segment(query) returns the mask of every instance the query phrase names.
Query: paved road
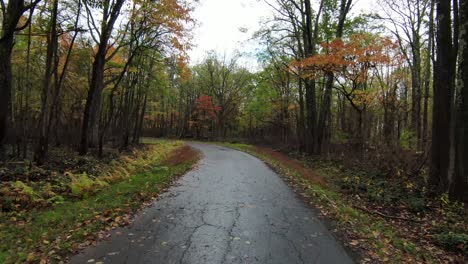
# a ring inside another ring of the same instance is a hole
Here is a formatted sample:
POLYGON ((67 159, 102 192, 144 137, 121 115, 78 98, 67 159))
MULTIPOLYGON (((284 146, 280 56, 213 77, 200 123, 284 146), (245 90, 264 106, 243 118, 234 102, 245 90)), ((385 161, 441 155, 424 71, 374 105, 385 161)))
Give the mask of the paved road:
POLYGON ((352 263, 351 259, 317 217, 316 213, 305 205, 277 175, 261 161, 245 153, 218 146, 191 142, 192 146, 200 150, 204 155, 199 167, 183 176, 174 186, 149 208, 137 216, 134 223, 130 227, 117 229, 109 239, 87 249, 82 253, 72 258, 70 263, 89 263, 102 261, 104 263, 204 263, 276 263, 280 264, 293 263, 352 263))

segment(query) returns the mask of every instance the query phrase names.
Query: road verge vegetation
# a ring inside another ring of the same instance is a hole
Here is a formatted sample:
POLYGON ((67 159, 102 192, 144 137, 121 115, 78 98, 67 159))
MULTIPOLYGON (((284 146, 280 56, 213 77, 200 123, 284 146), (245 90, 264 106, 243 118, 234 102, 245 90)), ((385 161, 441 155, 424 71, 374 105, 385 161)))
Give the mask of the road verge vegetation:
POLYGON ((297 159, 272 149, 237 143, 221 143, 225 146, 246 152, 261 159, 276 171, 306 199, 310 204, 319 209, 322 215, 333 222, 333 229, 346 246, 356 252, 361 263, 466 263, 468 236, 466 232, 468 225, 466 220, 467 212, 463 205, 455 202, 449 201, 446 196, 438 197, 430 201, 415 194, 411 181, 402 181, 403 187, 386 179, 386 181, 361 169, 349 168, 336 161, 327 161, 302 157, 297 159))
MULTIPOLYGON (((109 231, 116 227, 126 225, 132 221, 132 215, 138 210, 151 202, 167 187, 173 179, 191 169, 200 157, 199 153, 180 141, 158 140, 145 139, 145 145, 106 161, 93 163, 92 174, 82 170, 88 167, 84 165, 61 172, 48 170, 43 172, 55 175, 37 180, 22 180, 16 179, 2 182, 0 186, 2 211, 0 211, 0 263, 58 263, 66 261, 66 256, 107 236, 109 231)), ((46 170, 43 168, 30 168, 34 170, 46 170)))

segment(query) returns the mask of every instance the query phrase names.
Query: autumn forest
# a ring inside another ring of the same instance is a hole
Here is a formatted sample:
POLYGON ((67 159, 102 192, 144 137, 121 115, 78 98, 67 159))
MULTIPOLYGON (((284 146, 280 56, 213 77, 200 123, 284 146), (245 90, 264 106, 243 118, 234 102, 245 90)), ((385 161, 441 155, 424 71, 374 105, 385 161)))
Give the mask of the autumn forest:
MULTIPOLYGON (((439 206, 442 200, 454 206, 446 210, 458 211, 453 230, 429 228, 443 234, 451 234, 436 241, 431 234, 429 241, 459 257, 467 253, 466 219, 462 221, 468 199, 468 9, 466 0, 374 0, 381 9, 360 13, 354 0, 264 0, 273 15, 262 20, 260 30, 249 32, 250 40, 261 46, 255 52, 257 68, 245 64, 245 53, 228 54, 215 50, 207 51, 202 61, 193 64, 188 56, 198 21, 192 16, 200 2, 185 0, 1 0, 0 27, 0 188, 0 207, 10 220, 22 212, 55 206, 43 189, 47 186, 66 201, 87 196, 75 193, 73 187, 55 187, 52 172, 65 175, 72 165, 81 173, 89 164, 100 164, 125 153, 141 151, 141 143, 158 137, 166 140, 225 142, 229 144, 247 144, 274 149, 300 160, 350 167, 372 171, 366 186, 364 177, 339 177, 340 192, 367 197, 369 205, 362 210, 378 211, 385 216, 398 212, 401 203, 410 208, 421 201, 425 209, 400 218, 416 218, 423 222, 424 210, 439 206), (25 198, 28 188, 32 186, 39 196, 25 198), (385 185, 392 190, 394 196, 385 196, 385 185), (406 193, 415 195, 400 203, 406 193), (390 211, 380 212, 387 202, 390 211), (63 156, 70 162, 61 162, 63 156)), ((83 179, 93 182, 80 190, 98 188, 121 180, 111 179, 94 179, 97 165, 83 179)), ((0 247, 0 263, 4 250, 9 261, 21 259, 21 250, 35 248, 31 245, 17 251, 0 247)), ((32 255, 24 253, 23 260, 39 260, 45 246, 32 255)), ((417 255, 409 249, 401 249, 408 255, 417 255)), ((67 186, 79 181, 72 177, 67 186)), ((437 254, 436 259, 447 261, 437 254)))

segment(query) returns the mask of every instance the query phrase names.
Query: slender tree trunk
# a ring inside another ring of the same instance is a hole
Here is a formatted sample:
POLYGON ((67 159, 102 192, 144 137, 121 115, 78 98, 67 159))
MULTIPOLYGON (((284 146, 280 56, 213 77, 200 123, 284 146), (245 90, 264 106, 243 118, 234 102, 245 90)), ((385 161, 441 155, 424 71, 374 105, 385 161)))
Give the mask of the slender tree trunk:
POLYGON ((305 137, 304 139, 305 131, 305 124, 304 107, 303 82, 301 78, 298 79, 299 85, 298 83, 299 89, 299 106, 298 125, 298 129, 299 147, 299 151, 301 152, 305 151, 305 137))
MULTIPOLYGON (((29 122, 30 113, 29 115, 29 102, 30 94, 32 86, 31 77, 31 59, 30 61, 31 55, 31 41, 32 23, 29 23, 28 28, 27 54, 26 57, 26 74, 25 78, 26 78, 25 101, 24 111, 22 116, 23 120, 22 136, 23 146, 23 159, 27 159, 28 137, 28 132, 27 125, 29 122)), ((30 18, 33 12, 31 9, 30 14, 30 18)))
POLYGON ((434 0, 431 0, 431 5, 429 15, 429 31, 427 51, 426 59, 425 64, 425 70, 424 93, 423 116, 423 127, 422 138, 423 136, 422 150, 425 151, 428 146, 428 113, 430 93, 431 75, 431 64, 432 60, 431 59, 433 47, 434 22, 433 16, 434 10, 434 0))
POLYGON ((141 134, 143 128, 144 116, 146 112, 147 100, 147 94, 145 94, 143 102, 143 104, 139 117, 138 126, 136 126, 136 130, 134 139, 134 143, 138 143, 140 142, 141 134))
POLYGON ((421 136, 421 74, 421 64, 420 45, 419 36, 416 32, 413 36, 412 54, 411 81, 412 91, 411 98, 412 102, 411 113, 411 129, 414 134, 416 138, 416 141, 411 143, 418 149, 421 149, 421 143, 422 145, 421 136))
MULTIPOLYGON (((46 55, 46 59, 45 74, 44 78, 41 102, 41 111, 39 127, 39 139, 35 154, 35 161, 39 164, 44 164, 48 150, 49 138, 49 129, 51 124, 50 120, 51 114, 52 91, 53 75, 57 68, 56 59, 58 45, 57 24, 58 0, 53 0, 52 5, 50 25, 49 26, 49 34, 47 37, 47 43, 48 43, 46 55)), ((56 82, 55 85, 59 85, 56 82)))

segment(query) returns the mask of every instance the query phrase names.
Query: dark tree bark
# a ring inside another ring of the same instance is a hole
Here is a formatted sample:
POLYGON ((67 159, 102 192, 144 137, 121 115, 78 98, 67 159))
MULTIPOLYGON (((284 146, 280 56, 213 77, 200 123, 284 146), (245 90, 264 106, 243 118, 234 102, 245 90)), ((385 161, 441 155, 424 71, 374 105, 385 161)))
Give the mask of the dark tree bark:
POLYGON ((433 109, 432 140, 432 151, 431 168, 429 182, 433 189, 440 191, 447 191, 449 180, 448 172, 450 159, 450 139, 451 105, 453 90, 453 82, 452 61, 453 55, 451 13, 451 5, 450 1, 444 0, 436 0, 436 19, 437 23, 436 46, 436 61, 434 67, 434 86, 433 109))
POLYGON ((459 47, 459 58, 457 90, 456 120, 455 143, 455 148, 456 154, 454 175, 450 190, 451 197, 468 203, 468 1, 464 0, 460 0, 460 15, 459 19, 460 24, 459 47))
POLYGON ((37 0, 29 5, 25 5, 25 1, 23 0, 8 1, 8 5, 5 5, 4 1, 0 0, 1 10, 3 14, 3 18, 0 36, 0 113, 0 150, 2 149, 8 126, 8 122, 10 115, 11 100, 12 80, 12 72, 11 55, 14 44, 14 35, 16 31, 26 28, 29 23, 29 19, 26 25, 22 25, 20 28, 16 28, 23 13, 35 7, 35 6, 39 1, 37 0))
MULTIPOLYGON (((314 149, 314 143, 316 140, 316 135, 317 131, 316 126, 317 113, 316 98, 316 84, 315 80, 311 79, 305 79, 304 82, 305 88, 306 110, 306 151, 309 153, 313 153, 314 149)), ((309 57, 315 55, 315 41, 313 37, 312 10, 311 4, 310 0, 304 0, 304 20, 305 28, 303 31, 303 38, 305 57, 309 57)))

